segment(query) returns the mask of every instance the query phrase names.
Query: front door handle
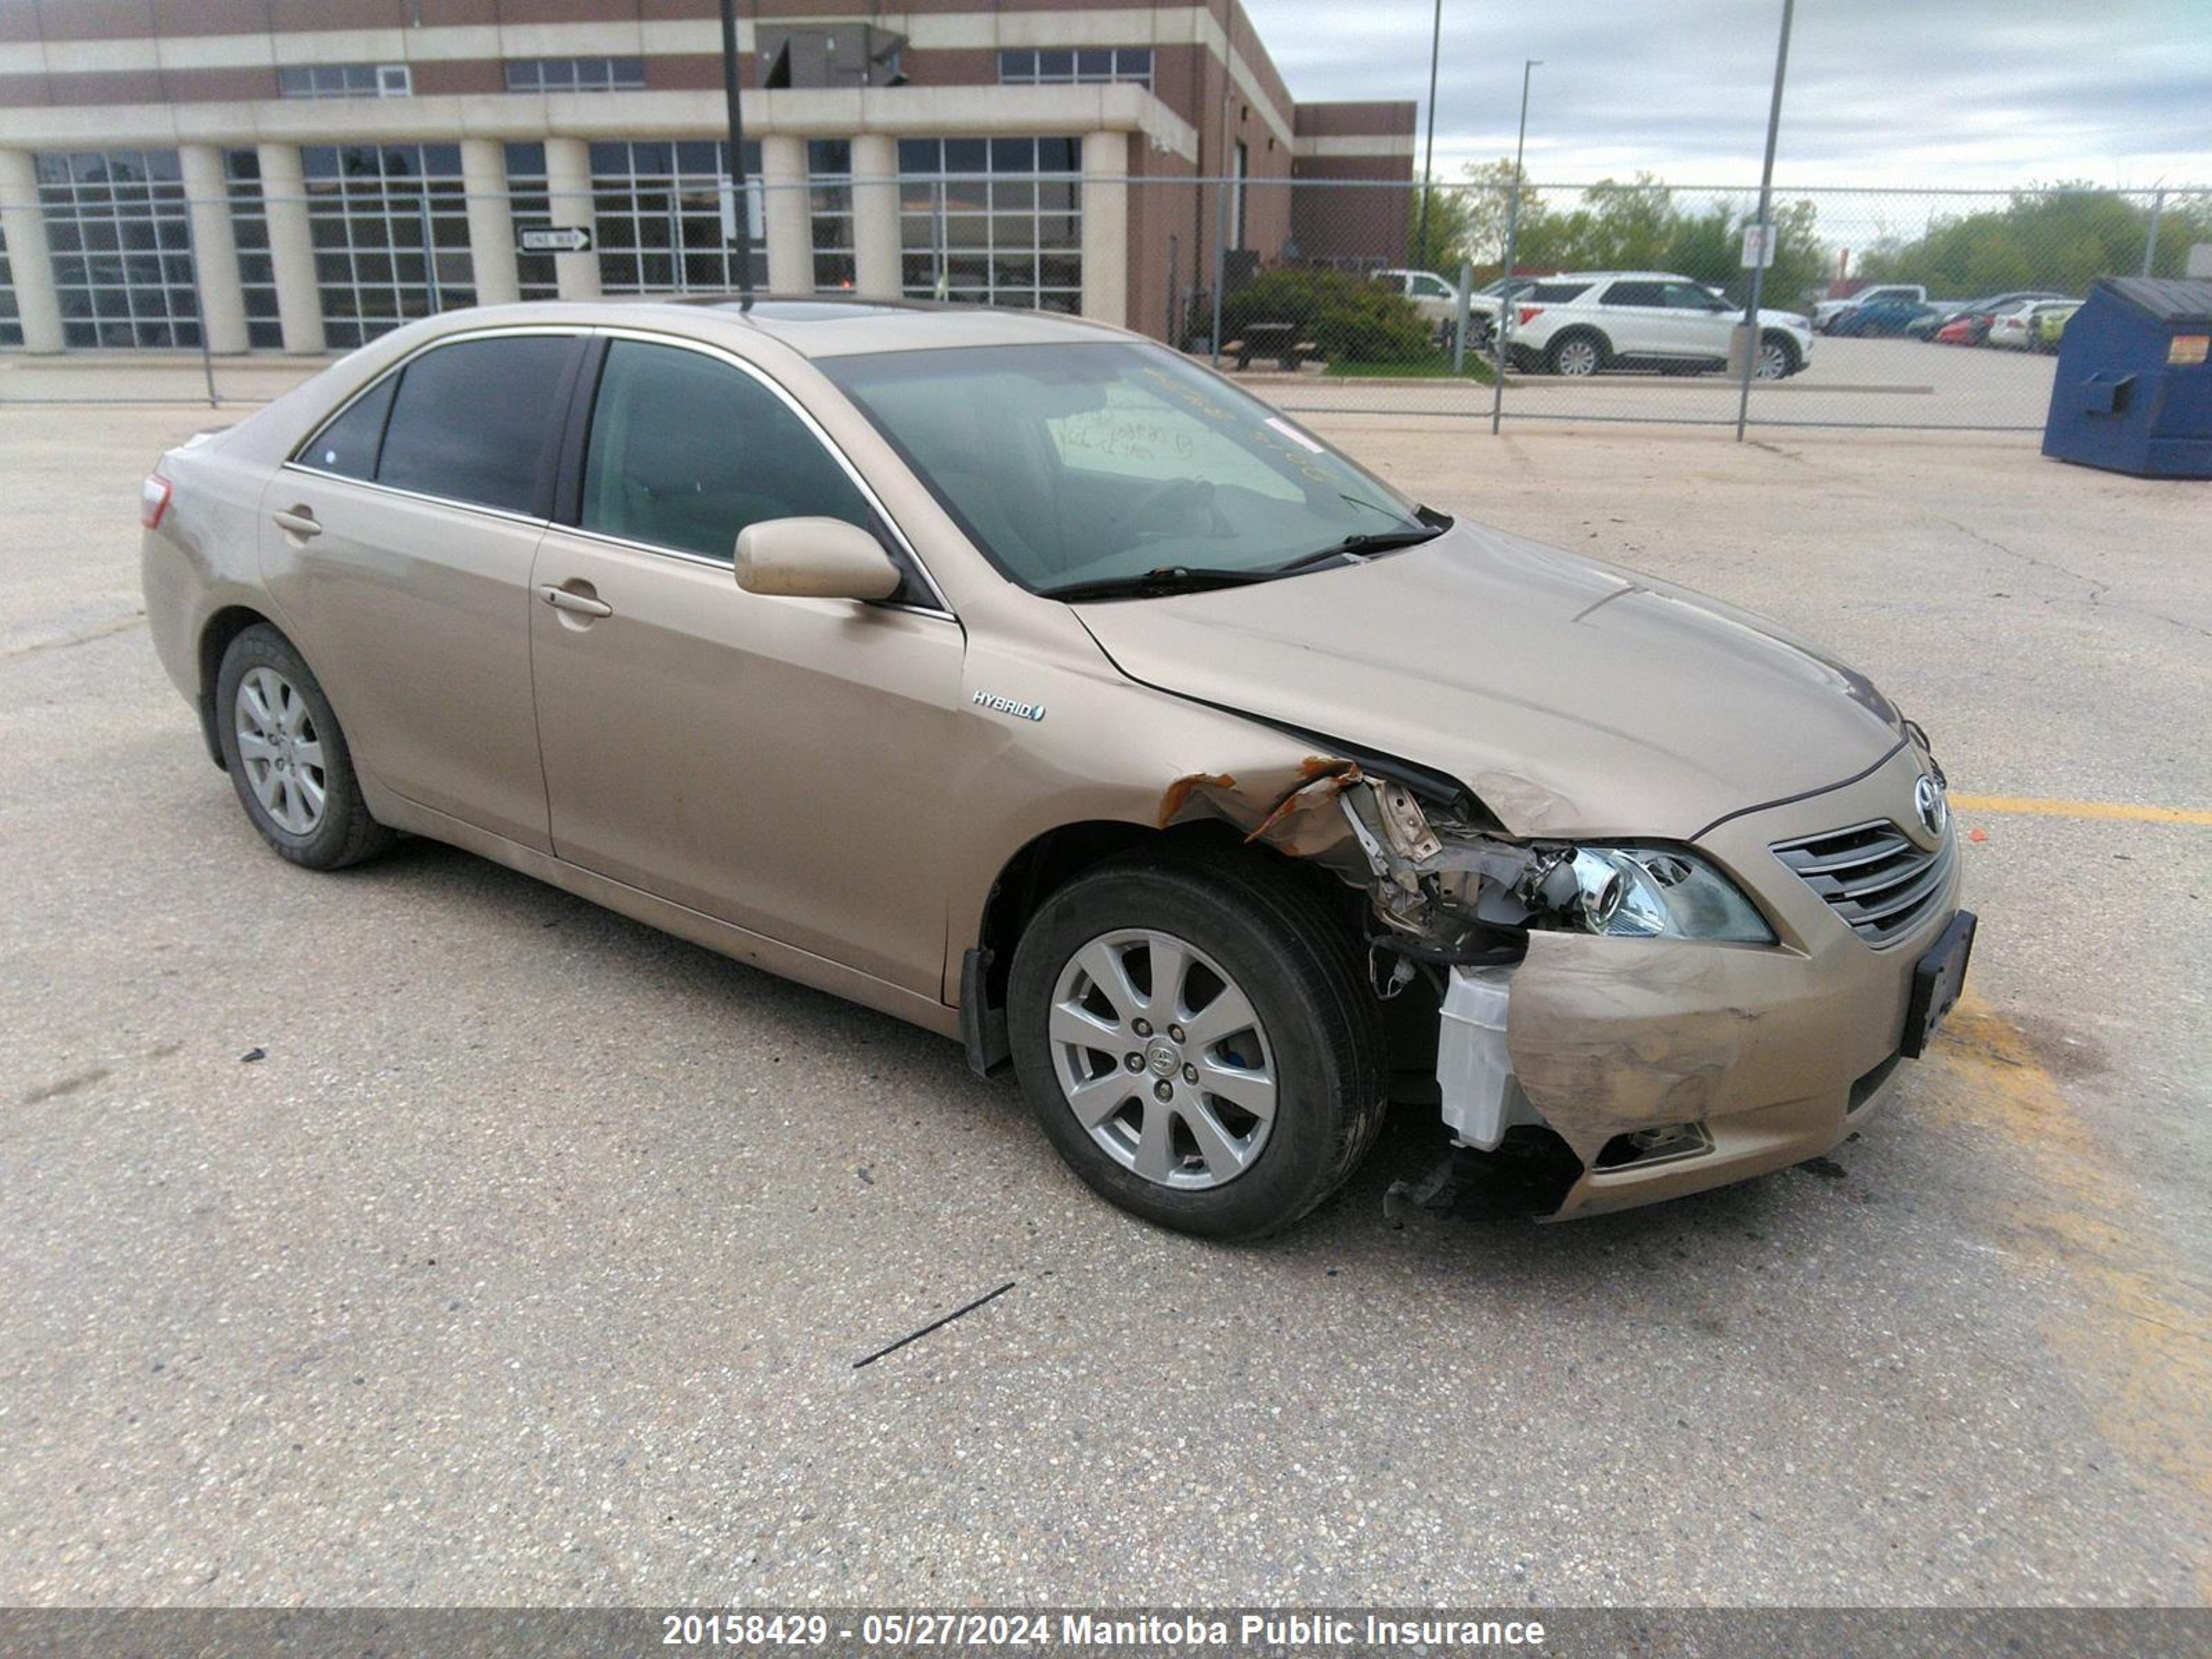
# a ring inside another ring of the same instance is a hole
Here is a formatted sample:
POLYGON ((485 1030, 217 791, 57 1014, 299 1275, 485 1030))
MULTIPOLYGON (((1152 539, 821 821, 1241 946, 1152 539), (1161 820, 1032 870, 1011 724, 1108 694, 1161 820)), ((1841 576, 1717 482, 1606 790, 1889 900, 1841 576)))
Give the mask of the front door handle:
POLYGON ((305 539, 321 534, 322 527, 310 508, 303 505, 275 512, 272 515, 274 522, 291 535, 305 539))
POLYGON ((577 592, 571 588, 548 585, 540 586, 538 592, 542 599, 555 609, 592 618, 607 617, 613 614, 612 607, 588 593, 577 592))

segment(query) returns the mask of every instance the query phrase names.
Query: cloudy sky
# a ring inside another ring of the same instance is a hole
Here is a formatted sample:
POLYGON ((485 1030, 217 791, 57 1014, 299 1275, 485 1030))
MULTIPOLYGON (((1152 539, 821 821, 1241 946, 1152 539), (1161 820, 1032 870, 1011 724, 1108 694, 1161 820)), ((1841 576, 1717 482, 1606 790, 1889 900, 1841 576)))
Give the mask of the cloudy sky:
MULTIPOLYGON (((2138 187, 2166 180, 2212 185, 2212 0, 1798 0, 1777 170, 1778 184, 1999 186, 2063 178, 2138 187)), ((1437 125, 1437 174, 1455 177, 1460 163, 1511 154, 1523 58, 1536 58, 1527 162, 1534 179, 1577 182, 1647 168, 1677 184, 1756 184, 1782 5, 1776 0, 1445 0, 1437 125)), ((1425 97, 1431 10, 1427 0, 1246 0, 1249 13, 1297 98, 1425 97)))

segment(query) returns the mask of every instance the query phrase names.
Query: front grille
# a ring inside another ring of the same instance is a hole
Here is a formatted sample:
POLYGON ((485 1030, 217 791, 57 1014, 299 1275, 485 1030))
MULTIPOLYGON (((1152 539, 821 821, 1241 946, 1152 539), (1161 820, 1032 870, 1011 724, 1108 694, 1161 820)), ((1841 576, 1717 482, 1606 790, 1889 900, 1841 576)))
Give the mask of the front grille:
POLYGON ((1801 877, 1869 945, 1881 948, 1911 929, 1943 893, 1954 857, 1954 843, 1948 836, 1933 854, 1914 843, 1891 823, 1879 821, 1772 847, 1780 860, 1801 877))

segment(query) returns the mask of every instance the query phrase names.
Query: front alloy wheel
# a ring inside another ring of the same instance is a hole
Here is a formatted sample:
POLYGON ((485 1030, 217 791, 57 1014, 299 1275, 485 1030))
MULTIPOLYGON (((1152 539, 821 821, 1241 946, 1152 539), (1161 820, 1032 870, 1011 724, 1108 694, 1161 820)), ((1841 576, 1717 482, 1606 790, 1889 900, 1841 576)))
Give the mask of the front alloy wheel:
POLYGON ((1250 853, 1155 845, 1097 866, 1051 894, 1022 931, 1007 978, 1007 1011, 1012 1055, 1028 1104, 1062 1158, 1102 1197, 1159 1225, 1217 1238, 1252 1238, 1291 1224, 1340 1185, 1366 1152, 1381 1124, 1388 1078, 1375 999, 1365 981, 1358 937, 1316 883, 1250 853))
POLYGON ((1778 339, 1768 338, 1763 341, 1755 368, 1756 378, 1761 380, 1778 380, 1787 377, 1793 370, 1793 359, 1790 346, 1778 339))
POLYGON ((1055 988, 1049 1025, 1056 1076, 1068 1108, 1106 1154, 1146 1182, 1188 1191, 1214 1188, 1240 1176, 1263 1152, 1275 1116, 1277 1088, 1267 1040, 1249 998, 1216 962, 1186 940, 1154 928, 1107 933, 1089 942, 1066 963, 1055 988))

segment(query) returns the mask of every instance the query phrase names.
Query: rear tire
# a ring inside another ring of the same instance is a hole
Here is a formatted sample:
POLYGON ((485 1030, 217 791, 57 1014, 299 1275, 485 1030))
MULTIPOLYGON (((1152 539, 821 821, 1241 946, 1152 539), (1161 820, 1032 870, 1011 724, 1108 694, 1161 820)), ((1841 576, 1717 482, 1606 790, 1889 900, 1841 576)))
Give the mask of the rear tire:
POLYGON ((1048 898, 1021 937, 1012 967, 1009 1014, 1012 1054, 1025 1098, 1056 1149, 1093 1191, 1127 1211, 1165 1228, 1217 1239, 1254 1239, 1294 1224, 1342 1184, 1370 1148, 1383 1119, 1387 1075, 1376 1005, 1359 970, 1356 941, 1311 892, 1250 854, 1119 858, 1079 878, 1048 898))
POLYGON ((224 762, 243 809, 259 834, 279 855, 307 868, 326 871, 360 862, 386 850, 394 833, 372 818, 361 792, 343 731, 318 681, 292 644, 273 627, 261 623, 240 631, 224 652, 216 679, 215 715, 224 762))
POLYGON ((1545 354, 1546 366, 1553 374, 1570 378, 1587 378, 1600 372, 1610 355, 1607 341, 1593 331, 1578 329, 1564 332, 1549 343, 1545 354))

